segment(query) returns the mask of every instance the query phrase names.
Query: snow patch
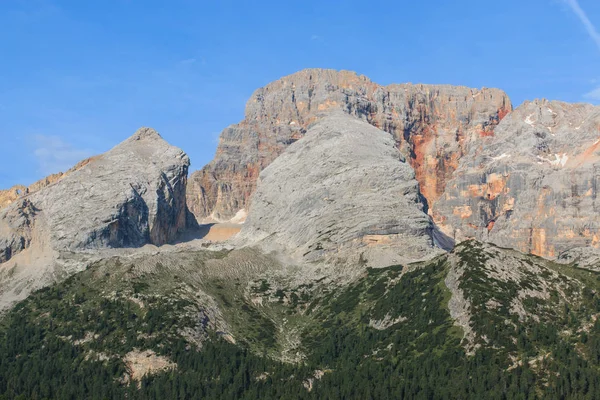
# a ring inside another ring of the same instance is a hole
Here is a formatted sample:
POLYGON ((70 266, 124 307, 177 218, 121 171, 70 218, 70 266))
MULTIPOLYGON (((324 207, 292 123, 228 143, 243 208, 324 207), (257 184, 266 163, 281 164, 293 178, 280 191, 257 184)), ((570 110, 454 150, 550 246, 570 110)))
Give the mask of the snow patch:
POLYGON ((494 157, 490 157, 493 158, 491 159, 495 161, 506 158, 511 157, 511 155, 504 153, 499 156, 494 157))
POLYGON ((533 113, 529 115, 528 115, 525 120, 524 122, 530 125, 531 126, 533 126, 535 123, 535 121, 531 119, 534 115, 534 113, 533 113))
POLYGON ((563 167, 565 166, 567 162, 569 157, 566 153, 561 153, 563 154, 554 154, 552 155, 556 158, 554 159, 550 158, 550 159, 539 156, 536 157, 543 162, 547 162, 554 166, 558 166, 563 167))

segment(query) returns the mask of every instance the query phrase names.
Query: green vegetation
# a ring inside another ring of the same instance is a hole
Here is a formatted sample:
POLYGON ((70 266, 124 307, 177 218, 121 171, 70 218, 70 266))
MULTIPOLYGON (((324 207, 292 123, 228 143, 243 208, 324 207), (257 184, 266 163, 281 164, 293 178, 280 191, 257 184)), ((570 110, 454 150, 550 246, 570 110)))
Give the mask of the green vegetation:
POLYGON ((507 278, 494 269, 500 252, 470 241, 458 247, 454 253, 419 265, 369 269, 351 284, 340 287, 315 283, 289 287, 269 274, 245 279, 243 274, 226 278, 206 274, 205 261, 211 258, 227 261, 226 254, 196 254, 191 264, 174 267, 163 261, 150 262, 154 267, 121 264, 119 259, 104 261, 58 285, 38 291, 12 309, 0 321, 0 399, 298 399, 458 399, 594 399, 600 397, 600 291, 598 274, 525 256, 510 259, 519 274, 507 278), (463 270, 458 286, 471 306, 469 313, 474 335, 470 344, 451 316, 449 302, 452 295, 445 282, 451 268, 458 266, 463 270), (159 369, 136 381, 126 356, 136 350, 148 350, 176 365, 175 369, 159 369))

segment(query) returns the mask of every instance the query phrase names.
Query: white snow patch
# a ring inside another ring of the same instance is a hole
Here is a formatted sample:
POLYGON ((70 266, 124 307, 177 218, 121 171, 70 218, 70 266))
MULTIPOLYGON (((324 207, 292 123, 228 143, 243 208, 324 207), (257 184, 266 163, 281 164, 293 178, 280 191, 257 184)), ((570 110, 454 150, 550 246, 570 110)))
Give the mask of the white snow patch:
POLYGON ((546 108, 548 112, 554 115, 557 115, 557 113, 556 113, 551 109, 548 107, 546 108))
POLYGON ((554 166, 559 166, 563 167, 565 166, 567 162, 569 157, 566 153, 561 153, 563 154, 554 154, 552 155, 556 158, 554 160, 550 158, 550 159, 539 156, 537 156, 538 159, 549 163, 554 166))
POLYGON ((510 157, 510 155, 505 153, 504 153, 499 156, 494 157, 490 157, 492 158, 492 160, 496 161, 502 159, 510 157))
POLYGON ((531 126, 533 126, 535 123, 535 121, 531 119, 534 115, 534 113, 533 113, 529 115, 528 115, 525 120, 524 122, 530 125, 531 126))
POLYGON ((561 157, 557 154, 555 154, 556 159, 552 162, 556 165, 559 164, 563 167, 564 167, 568 160, 568 156, 566 153, 562 153, 561 157))

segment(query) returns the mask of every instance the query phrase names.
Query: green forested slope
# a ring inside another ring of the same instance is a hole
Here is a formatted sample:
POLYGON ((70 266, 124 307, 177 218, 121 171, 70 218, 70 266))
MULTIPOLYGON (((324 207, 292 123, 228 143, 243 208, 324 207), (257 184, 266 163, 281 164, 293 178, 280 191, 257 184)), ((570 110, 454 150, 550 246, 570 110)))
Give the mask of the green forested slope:
POLYGON ((423 264, 367 270, 350 284, 334 285, 318 282, 289 286, 265 272, 227 277, 207 273, 206 261, 214 257, 227 264, 231 254, 199 254, 181 261, 181 266, 164 266, 159 262, 142 266, 117 259, 106 260, 60 284, 35 293, 6 314, 0 322, 0 398, 45 399, 117 398, 140 399, 197 399, 284 398, 345 399, 449 398, 497 399, 570 398, 592 399, 600 397, 600 321, 599 277, 592 272, 468 241, 447 255, 423 264), (136 380, 128 356, 147 350, 171 366, 136 380), (456 322, 462 306, 467 310, 467 326, 456 322))

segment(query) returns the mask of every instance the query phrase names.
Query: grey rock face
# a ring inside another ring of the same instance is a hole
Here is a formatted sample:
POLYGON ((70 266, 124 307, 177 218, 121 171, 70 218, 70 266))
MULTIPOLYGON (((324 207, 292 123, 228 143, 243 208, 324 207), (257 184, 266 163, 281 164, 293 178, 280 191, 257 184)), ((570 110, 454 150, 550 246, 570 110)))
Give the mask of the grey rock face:
POLYGON ((3 215, 4 223, 0 225, 0 263, 10 259, 15 254, 28 247, 31 241, 31 231, 37 211, 30 201, 26 200, 20 200, 18 204, 3 215))
POLYGON ((355 118, 342 113, 335 113, 322 119, 308 130, 305 136, 293 144, 261 173, 248 218, 237 238, 238 243, 257 245, 267 251, 280 251, 291 257, 307 261, 325 260, 335 263, 350 261, 355 264, 381 266, 420 259, 437 253, 434 244, 432 221, 425 213, 414 172, 397 149, 391 135, 355 118))
POLYGON ((600 272, 600 249, 592 247, 580 247, 576 248, 573 248, 559 254, 556 261, 559 263, 568 264, 574 264, 580 268, 588 269, 600 272))
POLYGON ((186 225, 185 193, 189 160, 183 151, 168 144, 152 129, 142 128, 129 138, 105 154, 93 158, 87 164, 65 176, 57 182, 26 196, 0 211, 0 262, 6 261, 36 240, 46 242, 53 250, 75 250, 105 247, 136 247, 149 243, 160 245, 171 241, 186 225))
POLYGON ((215 158, 207 166, 191 175, 187 193, 188 205, 198 220, 229 220, 242 210, 247 211, 260 172, 274 160, 292 143, 304 136, 310 124, 314 123, 325 110, 341 110, 393 135, 397 146, 414 169, 423 194, 431 207, 442 193, 458 162, 471 143, 491 134, 496 125, 512 108, 510 101, 504 92, 496 89, 474 89, 444 85, 423 85, 401 84, 381 86, 353 72, 317 69, 308 69, 280 79, 256 91, 247 103, 245 119, 238 124, 226 128, 222 133, 215 158))
POLYGON ((434 219, 445 233, 459 241, 471 237, 545 257, 554 258, 560 253, 571 248, 600 245, 600 216, 597 195, 600 171, 600 107, 584 104, 569 104, 560 102, 540 100, 523 104, 501 122, 495 130, 493 137, 486 138, 477 146, 473 146, 461 161, 443 196, 434 206, 434 219))

